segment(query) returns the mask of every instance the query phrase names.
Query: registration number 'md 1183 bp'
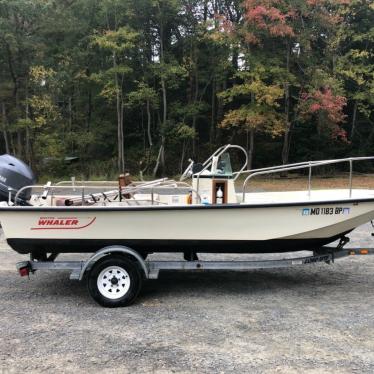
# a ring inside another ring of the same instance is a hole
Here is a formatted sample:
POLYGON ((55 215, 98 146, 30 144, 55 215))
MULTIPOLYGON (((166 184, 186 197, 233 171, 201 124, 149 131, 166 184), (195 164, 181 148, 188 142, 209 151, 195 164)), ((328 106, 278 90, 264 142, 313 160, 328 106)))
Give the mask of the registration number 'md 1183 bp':
POLYGON ((346 207, 317 207, 313 208, 303 208, 302 210, 302 214, 303 216, 322 215, 349 215, 350 213, 350 208, 346 207))

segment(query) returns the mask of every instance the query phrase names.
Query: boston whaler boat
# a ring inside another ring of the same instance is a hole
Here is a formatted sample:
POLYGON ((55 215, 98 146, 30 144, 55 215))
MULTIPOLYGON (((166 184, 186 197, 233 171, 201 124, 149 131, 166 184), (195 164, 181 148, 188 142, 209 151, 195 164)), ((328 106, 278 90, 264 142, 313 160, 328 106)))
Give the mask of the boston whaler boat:
POLYGON ((103 306, 122 306, 132 304, 140 289, 142 278, 157 278, 160 270, 202 270, 206 269, 235 270, 291 266, 319 262, 331 262, 337 258, 353 254, 370 254, 368 249, 343 249, 348 240, 345 235, 360 225, 374 219, 374 190, 352 188, 353 163, 374 160, 374 156, 306 162, 246 171, 247 155, 242 146, 226 145, 219 149, 202 164, 191 162, 179 181, 163 179, 147 182, 132 182, 128 176, 121 176, 118 185, 111 186, 70 181, 57 184, 35 185, 35 177, 25 164, 7 155, 0 157, 0 193, 4 200, 0 209, 0 219, 8 244, 20 254, 31 254, 31 260, 17 264, 21 276, 40 269, 70 270, 72 279, 87 279, 91 296, 103 306), (248 192, 249 183, 255 176, 302 170, 309 171, 307 191, 267 192, 248 192), (347 162, 350 168, 348 189, 336 190, 311 190, 311 177, 313 168, 347 162), (300 251, 310 250, 314 254, 308 257, 280 260, 248 261, 200 261, 197 256, 198 252, 225 253, 266 253, 300 251), (154 252, 180 252, 184 254, 184 261, 146 261, 147 254, 154 252), (59 253, 94 253, 87 261, 55 261, 59 253), (230 153, 233 149, 242 151, 245 159, 242 168, 236 172, 231 170, 230 153), (244 176, 242 191, 236 191, 235 182, 244 176), (340 244, 336 248, 324 246, 338 239, 340 244), (189 178, 193 181, 189 184, 184 181, 189 178))

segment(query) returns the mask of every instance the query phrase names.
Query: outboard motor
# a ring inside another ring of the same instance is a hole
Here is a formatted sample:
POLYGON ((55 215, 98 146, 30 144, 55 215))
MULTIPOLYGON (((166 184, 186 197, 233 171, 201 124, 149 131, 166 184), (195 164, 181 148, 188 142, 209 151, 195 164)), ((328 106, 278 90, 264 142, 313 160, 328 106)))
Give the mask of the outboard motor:
MULTIPOLYGON (((9 201, 9 191, 11 194, 11 200, 13 201, 18 190, 26 186, 36 184, 36 176, 28 166, 22 161, 13 156, 6 154, 0 156, 0 201, 9 201)), ((25 189, 19 196, 17 203, 19 205, 30 205, 26 202, 31 198, 31 189, 25 189)))

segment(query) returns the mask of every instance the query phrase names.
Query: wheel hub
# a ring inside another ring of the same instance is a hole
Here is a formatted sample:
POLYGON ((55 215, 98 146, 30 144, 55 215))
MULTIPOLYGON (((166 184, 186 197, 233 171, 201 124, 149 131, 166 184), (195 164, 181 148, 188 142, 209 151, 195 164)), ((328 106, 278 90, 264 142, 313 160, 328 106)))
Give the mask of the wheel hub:
POLYGON ((97 286, 100 293, 105 297, 111 299, 118 299, 124 296, 129 290, 131 281, 129 275, 125 269, 121 267, 117 266, 109 266, 101 271, 97 279, 97 286))

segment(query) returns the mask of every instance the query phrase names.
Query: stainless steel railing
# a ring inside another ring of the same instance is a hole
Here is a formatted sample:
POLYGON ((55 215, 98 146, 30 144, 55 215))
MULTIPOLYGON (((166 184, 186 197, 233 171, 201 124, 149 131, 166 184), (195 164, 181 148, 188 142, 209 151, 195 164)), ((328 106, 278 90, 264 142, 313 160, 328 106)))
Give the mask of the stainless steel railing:
MULTIPOLYGON (((81 191, 80 195, 69 197, 68 199, 71 204, 77 203, 83 205, 94 203, 96 203, 102 199, 109 199, 109 197, 139 193, 150 190, 151 199, 130 199, 133 201, 139 201, 148 202, 152 205, 161 203, 155 199, 155 193, 160 193, 160 191, 175 190, 179 192, 187 189, 196 194, 196 198, 201 202, 201 197, 199 193, 188 184, 183 182, 177 182, 166 178, 162 178, 154 181, 144 182, 129 185, 125 187, 113 186, 113 190, 90 193, 86 191, 102 189, 104 186, 92 185, 76 185, 78 184, 65 185, 63 184, 71 182, 65 181, 52 185, 50 182, 44 185, 31 185, 25 186, 16 192, 14 200, 16 206, 21 201, 20 196, 22 192, 28 189, 41 189, 42 192, 38 198, 46 199, 49 194, 51 198, 51 205, 53 205, 56 190, 65 190, 76 191, 77 189, 81 191)), ((125 198, 123 201, 130 200, 125 198)))
POLYGON ((255 177, 261 175, 271 174, 304 169, 308 169, 308 195, 310 198, 311 192, 312 168, 320 166, 330 165, 335 164, 349 162, 349 186, 348 184, 349 197, 353 196, 352 195, 353 165, 353 161, 361 161, 374 160, 374 155, 369 157, 354 157, 339 159, 330 160, 312 161, 298 163, 265 168, 246 171, 250 173, 247 177, 243 183, 243 187, 242 202, 245 202, 245 198, 247 187, 248 182, 255 177))
MULTIPOLYGON (((198 176, 208 168, 212 165, 213 158, 215 157, 219 157, 229 149, 232 148, 239 149, 244 153, 245 157, 245 162, 240 170, 240 171, 233 173, 233 175, 242 173, 246 167, 248 162, 248 157, 247 153, 243 147, 236 145, 227 144, 218 148, 208 159, 204 161, 203 165, 203 169, 197 174, 198 176)), ((188 173, 192 168, 194 161, 190 159, 190 163, 189 165, 183 173, 180 179, 180 181, 182 181, 187 178, 188 173)))

